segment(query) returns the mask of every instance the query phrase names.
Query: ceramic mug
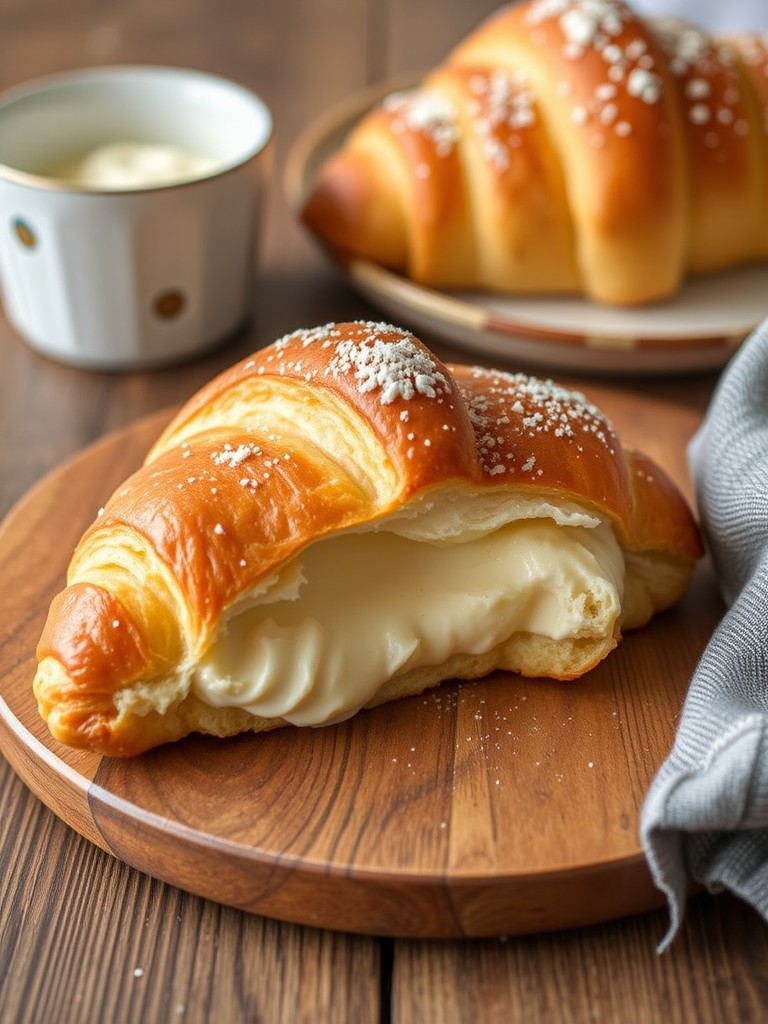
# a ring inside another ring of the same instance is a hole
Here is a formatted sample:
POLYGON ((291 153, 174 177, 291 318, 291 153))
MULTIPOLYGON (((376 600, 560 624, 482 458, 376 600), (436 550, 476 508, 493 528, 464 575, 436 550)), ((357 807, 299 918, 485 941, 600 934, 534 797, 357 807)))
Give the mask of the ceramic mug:
POLYGON ((0 96, 0 284, 9 321, 34 349, 61 362, 93 369, 133 369, 180 361, 222 341, 247 320, 262 193, 268 176, 272 118, 263 101, 244 87, 214 75, 178 68, 124 66, 68 72, 33 82, 0 96), (104 175, 103 159, 117 153, 141 158, 130 176, 104 175), (89 177, 81 168, 102 158, 101 176, 89 177))

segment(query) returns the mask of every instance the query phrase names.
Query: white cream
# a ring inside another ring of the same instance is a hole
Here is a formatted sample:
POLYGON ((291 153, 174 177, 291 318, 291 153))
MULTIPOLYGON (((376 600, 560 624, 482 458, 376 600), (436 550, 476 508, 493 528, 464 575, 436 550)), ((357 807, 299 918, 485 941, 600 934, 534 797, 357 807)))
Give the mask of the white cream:
POLYGON ((438 504, 433 504, 428 498, 405 505, 400 511, 388 515, 384 528, 414 540, 463 542, 489 533, 511 522, 533 519, 550 519, 562 526, 597 527, 601 519, 580 506, 567 502, 552 504, 540 497, 532 498, 516 493, 505 494, 496 490, 474 491, 461 486, 451 493, 446 488, 441 490, 438 504))
POLYGON ((86 188, 102 190, 133 189, 171 184, 203 176, 213 169, 214 163, 212 159, 173 145, 130 142, 116 142, 96 147, 92 150, 46 171, 45 176, 86 188))
POLYGON ((347 718, 367 703, 387 679, 415 668, 439 664, 455 653, 475 655, 490 651, 517 630, 556 639, 600 635, 612 630, 621 610, 624 558, 609 525, 561 527, 548 518, 517 522, 461 542, 433 544, 382 531, 343 534, 311 546, 281 574, 239 606, 193 675, 190 683, 194 694, 211 705, 241 707, 256 715, 283 718, 297 725, 319 725, 347 718), (297 588, 297 571, 303 580, 297 588))

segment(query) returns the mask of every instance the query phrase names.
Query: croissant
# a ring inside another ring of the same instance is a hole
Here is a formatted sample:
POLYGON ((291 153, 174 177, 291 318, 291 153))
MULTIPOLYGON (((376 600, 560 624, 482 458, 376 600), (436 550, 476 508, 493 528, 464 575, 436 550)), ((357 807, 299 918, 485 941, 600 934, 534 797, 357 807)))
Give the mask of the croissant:
POLYGON ((416 89, 390 95, 360 121, 341 148, 321 165, 299 214, 308 227, 337 255, 361 257, 399 271, 423 285, 511 293, 579 293, 606 304, 643 304, 675 294, 687 274, 707 273, 768 258, 768 39, 752 34, 716 40, 683 20, 640 18, 621 0, 532 0, 502 7, 463 41, 416 89))
POLYGON ((701 548, 697 528, 682 495, 660 469, 641 453, 623 450, 609 422, 582 394, 520 374, 443 364, 409 332, 384 324, 356 322, 295 331, 215 378, 184 405, 150 451, 143 466, 120 487, 78 543, 69 567, 66 588, 53 599, 39 644, 34 693, 54 738, 115 756, 131 755, 195 731, 223 736, 287 724, 317 726, 345 719, 361 708, 416 693, 450 678, 474 679, 498 668, 567 680, 585 673, 615 648, 623 629, 638 627, 681 596, 701 548))

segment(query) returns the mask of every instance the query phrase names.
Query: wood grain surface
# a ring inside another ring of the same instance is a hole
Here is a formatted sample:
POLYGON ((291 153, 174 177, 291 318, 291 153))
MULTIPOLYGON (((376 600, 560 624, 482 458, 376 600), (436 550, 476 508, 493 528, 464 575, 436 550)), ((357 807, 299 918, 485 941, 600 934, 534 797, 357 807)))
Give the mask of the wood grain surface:
MULTIPOLYGON (((148 1024, 171 1022, 386 1024, 485 1024, 591 1024, 762 1023, 768 1013, 768 928, 751 910, 727 895, 693 897, 680 935, 664 957, 655 952, 668 920, 664 909, 603 925, 521 938, 424 941, 377 939, 277 922, 188 894, 127 866, 75 832, 34 796, 5 759, 0 757, 0 1021, 20 1024, 148 1024)), ((279 187, 286 154, 302 128, 326 109, 364 86, 431 65, 495 4, 495 0, 385 0, 252 3, 247 0, 125 1, 115 5, 95 0, 0 0, 0 89, 43 74, 83 65, 142 62, 177 64, 228 75, 262 93, 275 114, 275 178, 253 283, 253 315, 250 326, 224 350, 154 374, 99 374, 76 371, 35 356, 0 316, 0 519, 43 476, 91 441, 183 399, 219 369, 298 326, 379 314, 349 290, 294 221, 279 187)), ((648 398, 700 418, 717 379, 707 374, 678 379, 616 381, 612 389, 629 399, 648 398)), ((444 357, 456 358, 436 337, 424 337, 444 357)), ((2 648, 3 672, 16 661, 2 648)), ((68 528, 56 515, 45 527, 68 528)), ((0 579, 3 592, 20 583, 0 579)))

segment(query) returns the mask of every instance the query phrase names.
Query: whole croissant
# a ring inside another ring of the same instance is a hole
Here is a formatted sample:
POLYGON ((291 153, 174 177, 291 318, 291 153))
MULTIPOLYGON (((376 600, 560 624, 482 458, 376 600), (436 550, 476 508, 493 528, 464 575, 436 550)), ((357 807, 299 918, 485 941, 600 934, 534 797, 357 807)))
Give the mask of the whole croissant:
POLYGON ((358 322, 296 331, 222 374, 189 400, 152 448, 144 465, 119 488, 81 539, 71 559, 66 588, 53 600, 39 646, 34 692, 53 735, 66 744, 127 756, 196 731, 223 736, 286 724, 318 725, 346 718, 361 708, 422 691, 448 678, 475 678, 498 668, 567 680, 585 672, 615 648, 623 628, 637 627, 681 596, 701 549, 698 532, 680 492, 646 456, 623 450, 606 418, 581 394, 523 375, 441 364, 412 334, 389 325, 358 322))
POLYGON ((327 159, 312 183, 301 216, 318 237, 343 256, 359 256, 397 270, 424 285, 515 293, 583 293, 595 301, 616 304, 642 304, 676 293, 685 276, 768 259, 768 40, 755 34, 716 40, 688 23, 670 19, 642 20, 621 0, 530 0, 502 7, 467 38, 417 89, 392 95, 362 119, 339 152, 327 159))

